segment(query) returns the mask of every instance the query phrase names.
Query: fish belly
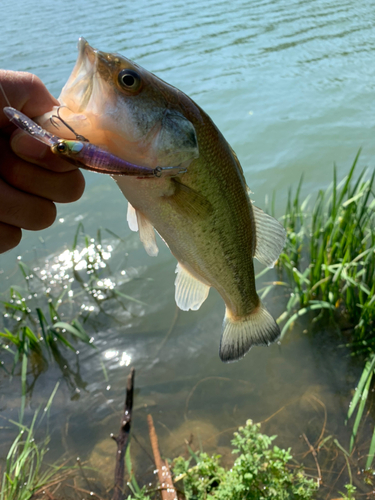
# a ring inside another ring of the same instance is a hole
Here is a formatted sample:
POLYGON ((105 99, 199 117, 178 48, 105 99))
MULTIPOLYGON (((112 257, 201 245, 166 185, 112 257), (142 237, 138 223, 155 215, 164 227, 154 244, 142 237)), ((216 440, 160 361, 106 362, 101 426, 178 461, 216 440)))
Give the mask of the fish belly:
POLYGON ((139 212, 146 217, 168 246, 180 264, 197 279, 217 290, 223 298, 231 317, 242 317, 249 314, 258 306, 259 300, 256 292, 253 263, 253 246, 252 229, 254 222, 251 217, 251 207, 244 196, 244 205, 241 210, 242 214, 235 213, 232 218, 225 209, 213 203, 212 213, 206 216, 185 209, 177 210, 173 199, 175 188, 172 181, 165 179, 137 180, 129 179, 123 180, 117 176, 116 181, 131 205, 139 212))

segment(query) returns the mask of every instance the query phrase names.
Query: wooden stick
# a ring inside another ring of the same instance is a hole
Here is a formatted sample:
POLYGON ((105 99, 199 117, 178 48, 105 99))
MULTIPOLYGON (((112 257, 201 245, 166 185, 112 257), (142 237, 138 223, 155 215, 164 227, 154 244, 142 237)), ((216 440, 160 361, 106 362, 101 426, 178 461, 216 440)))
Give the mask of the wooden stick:
POLYGON ((318 485, 319 487, 322 483, 321 469, 320 468, 317 457, 317 454, 314 448, 309 441, 306 435, 303 433, 302 435, 309 448, 311 453, 312 453, 314 460, 316 464, 318 475, 318 485))
POLYGON ((133 400, 133 392, 135 371, 133 367, 127 379, 126 394, 124 408, 124 412, 121 418, 120 428, 120 432, 118 436, 110 435, 116 441, 117 445, 116 464, 115 471, 115 481, 114 492, 111 500, 122 500, 124 487, 124 460, 126 451, 129 441, 131 423, 133 400))
POLYGON ((150 439, 153 453, 159 481, 162 500, 178 500, 177 494, 175 488, 173 484, 172 478, 169 466, 167 461, 162 460, 159 449, 157 436, 153 422, 153 417, 149 414, 147 418, 148 422, 150 439))

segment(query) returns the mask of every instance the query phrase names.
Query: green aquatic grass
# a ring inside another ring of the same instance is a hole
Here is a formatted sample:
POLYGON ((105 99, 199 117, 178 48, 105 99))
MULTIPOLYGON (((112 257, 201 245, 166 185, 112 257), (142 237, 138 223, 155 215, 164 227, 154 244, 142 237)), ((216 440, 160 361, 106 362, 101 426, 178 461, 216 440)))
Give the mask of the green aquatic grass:
POLYGON ((78 385, 82 385, 78 374, 72 372, 67 361, 63 355, 64 350, 69 350, 76 353, 79 345, 83 343, 93 348, 95 347, 90 337, 79 319, 83 316, 76 312, 66 320, 66 315, 60 311, 65 302, 71 302, 68 293, 72 287, 64 284, 52 291, 50 282, 31 270, 26 264, 19 262, 19 269, 23 277, 23 284, 11 286, 7 293, 8 297, 1 299, 3 324, 0 328, 0 366, 8 375, 13 376, 20 371, 22 404, 21 409, 21 423, 26 400, 26 395, 31 393, 38 375, 47 369, 50 362, 54 360, 61 370, 69 387, 74 391, 78 385), (29 374, 33 374, 33 382, 28 380, 29 374))
MULTIPOLYGON (((0 313, 3 325, 0 324, 0 367, 11 376, 21 369, 22 395, 33 388, 33 384, 27 386, 27 374, 32 372, 35 378, 46 369, 52 360, 60 367, 67 382, 73 391, 83 383, 78 375, 70 369, 68 360, 64 358, 64 352, 71 351, 78 354, 81 344, 95 348, 92 335, 100 325, 98 319, 100 315, 107 324, 108 320, 116 322, 116 318, 107 314, 104 305, 107 301, 115 301, 117 306, 126 311, 130 301, 144 306, 144 303, 122 292, 120 287, 116 286, 118 281, 108 264, 113 251, 112 245, 103 242, 102 230, 98 230, 95 239, 86 233, 81 222, 77 227, 71 247, 57 256, 51 256, 45 268, 39 267, 32 269, 20 260, 18 264, 23 280, 3 294, 0 301, 0 313)), ((105 230, 120 244, 124 242, 111 231, 105 230)))
POLYGON ((279 267, 286 271, 293 288, 283 319, 288 318, 282 330, 283 337, 292 323, 300 316, 310 311, 327 309, 339 313, 345 320, 344 328, 353 328, 352 345, 356 352, 371 353, 375 347, 375 339, 372 333, 375 317, 375 230, 375 209, 374 188, 375 170, 366 181, 366 170, 362 170, 357 179, 353 179, 359 156, 358 153, 346 178, 337 182, 336 166, 333 172, 333 182, 326 191, 320 191, 312 207, 310 205, 310 195, 304 201, 300 200, 302 178, 294 196, 289 192, 284 225, 287 232, 286 248, 279 258, 279 267))
POLYGON ((32 294, 25 298, 26 292, 13 286, 9 292, 9 299, 1 301, 3 308, 3 316, 8 326, 0 329, 0 366, 8 375, 13 376, 20 366, 22 403, 21 410, 21 423, 25 404, 26 393, 31 392, 38 375, 47 369, 49 361, 53 359, 61 368, 64 374, 68 378, 70 374, 68 363, 62 355, 62 351, 66 349, 77 352, 77 343, 83 343, 94 348, 92 340, 87 333, 77 318, 63 322, 58 311, 60 298, 53 299, 49 292, 39 293, 37 302, 32 294), (34 382, 28 384, 28 373, 34 374, 34 382))
POLYGON ((47 465, 45 457, 48 452, 49 437, 48 432, 42 441, 37 442, 35 438, 35 433, 37 428, 44 424, 43 420, 49 412, 54 397, 58 388, 58 383, 42 412, 36 412, 29 427, 26 426, 21 423, 10 421, 19 428, 18 434, 11 445, 6 458, 5 466, 0 471, 0 482, 1 480, 0 500, 28 500, 33 498, 37 498, 38 494, 42 494, 43 488, 56 481, 64 481, 77 467, 68 467, 64 464, 47 465))
MULTIPOLYGON (((365 409, 371 386, 375 372, 375 353, 373 353, 366 362, 354 394, 349 406, 347 417, 347 422, 353 415, 357 409, 357 413, 353 424, 349 450, 352 452, 356 443, 358 432, 361 425, 365 419, 365 409)), ((370 470, 375 454, 375 427, 374 429, 366 461, 365 468, 370 470)))
MULTIPOLYGON (((375 370, 375 337, 374 333, 375 319, 375 169, 370 176, 366 169, 361 170, 355 181, 355 173, 360 152, 358 152, 348 174, 342 181, 338 182, 336 166, 333 171, 333 181, 326 191, 320 191, 311 207, 311 195, 301 202, 302 178, 294 195, 289 191, 286 213, 283 221, 287 232, 286 248, 279 258, 279 268, 287 273, 292 288, 285 312, 278 321, 285 320, 281 333, 282 338, 290 327, 300 316, 313 311, 322 314, 328 310, 343 333, 347 345, 351 348, 353 355, 361 355, 365 362, 363 372, 348 411, 348 420, 352 418, 357 410, 352 429, 352 435, 349 450, 353 450, 360 426, 363 422, 366 404, 373 381, 375 370)), ((366 468, 371 466, 375 452, 375 430, 366 462, 366 468)))

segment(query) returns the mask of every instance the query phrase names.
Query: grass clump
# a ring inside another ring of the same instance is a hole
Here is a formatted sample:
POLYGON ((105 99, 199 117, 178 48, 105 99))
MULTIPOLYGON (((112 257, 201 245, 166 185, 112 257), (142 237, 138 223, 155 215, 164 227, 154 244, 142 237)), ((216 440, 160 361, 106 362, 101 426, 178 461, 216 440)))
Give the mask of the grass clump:
POLYGON ((276 436, 271 437, 260 432, 260 425, 248 420, 245 426, 239 428, 232 441, 233 453, 238 455, 232 467, 228 471, 220 465, 220 455, 210 456, 202 452, 196 454, 191 451, 192 457, 186 461, 183 457, 176 458, 172 464, 175 477, 174 482, 177 488, 182 483, 185 500, 202 500, 206 499, 227 500, 264 500, 268 499, 287 500, 306 500, 311 498, 318 486, 317 481, 306 477, 301 466, 296 466, 291 463, 292 457, 290 450, 281 449, 276 446, 271 446, 276 436))
POLYGON ((49 437, 47 433, 42 441, 36 441, 35 436, 36 429, 42 425, 45 415, 48 415, 52 402, 58 388, 57 384, 41 416, 36 412, 29 427, 17 422, 9 421, 19 428, 19 432, 11 445, 6 458, 6 462, 3 468, 0 467, 0 500, 25 500, 41 498, 45 498, 45 493, 43 490, 51 485, 65 481, 77 470, 77 467, 69 467, 64 463, 47 465, 45 461, 45 455, 48 453, 49 437))
POLYGON ((372 353, 375 349, 375 339, 372 333, 375 317, 375 230, 374 171, 370 179, 364 181, 366 170, 362 171, 354 183, 354 174, 359 155, 358 153, 347 177, 338 184, 335 166, 332 185, 325 191, 320 191, 312 208, 309 207, 309 195, 302 203, 300 199, 301 181, 293 198, 290 190, 284 223, 287 233, 287 241, 285 251, 280 255, 279 266, 287 272, 293 287, 285 317, 290 316, 282 331, 283 336, 292 322, 299 316, 311 310, 319 310, 328 309, 345 314, 346 328, 354 328, 352 345, 357 353, 361 352, 372 353), (298 306, 298 313, 292 314, 298 306))
MULTIPOLYGON (((47 358, 54 358, 59 348, 67 348, 76 353, 78 342, 93 346, 93 338, 89 336, 84 326, 92 313, 97 311, 101 303, 115 295, 113 282, 106 286, 107 271, 108 265, 106 261, 111 257, 112 247, 102 243, 101 231, 99 229, 96 240, 85 234, 81 222, 77 228, 72 247, 46 261, 46 268, 37 267, 32 269, 20 260, 19 268, 24 280, 22 285, 13 285, 8 292, 8 298, 1 300, 2 307, 3 327, 0 326, 0 350, 13 354, 14 362, 10 371, 12 375, 15 367, 24 354, 34 356, 34 365, 39 362, 39 366, 47 363, 47 358)), ((1 367, 6 370, 6 365, 2 361, 1 367)))
MULTIPOLYGON (((310 207, 310 195, 304 201, 300 201, 301 181, 294 196, 289 192, 287 207, 284 223, 287 233, 287 240, 285 250, 279 257, 279 268, 287 273, 292 288, 286 311, 278 320, 287 319, 281 333, 283 337, 291 325, 297 318, 311 311, 320 311, 329 310, 339 326, 342 333, 346 335, 347 343, 354 355, 361 355, 364 360, 364 369, 348 411, 348 420, 357 412, 353 427, 349 451, 352 452, 360 424, 363 419, 366 403, 375 373, 375 338, 374 334, 375 316, 375 170, 366 181, 366 168, 354 180, 354 175, 360 153, 359 151, 348 174, 341 182, 337 181, 336 166, 333 172, 333 182, 326 191, 320 191, 314 204, 310 207)), ((375 431, 374 431, 365 468, 370 468, 375 452, 375 431)))
POLYGON ((77 352, 77 343, 83 343, 93 348, 92 340, 78 318, 70 319, 63 321, 59 311, 60 299, 52 297, 50 293, 39 294, 38 302, 31 292, 22 291, 20 287, 12 287, 9 291, 9 299, 1 301, 3 308, 3 317, 7 327, 0 328, 0 367, 11 377, 20 370, 22 399, 21 412, 21 422, 23 416, 27 394, 31 394, 35 383, 39 375, 47 369, 50 360, 54 360, 65 376, 68 384, 74 390, 77 385, 70 380, 72 376, 68 361, 62 356, 62 351, 67 349, 75 353, 77 352), (33 382, 28 382, 28 374, 33 374, 33 382))
POLYGON ((48 439, 45 439, 43 443, 37 444, 34 438, 35 417, 29 428, 18 423, 20 430, 11 447, 6 458, 6 466, 2 476, 2 482, 0 496, 0 500, 27 500, 33 497, 33 495, 46 485, 57 471, 53 466, 49 470, 42 472, 41 470, 45 455, 48 450, 48 439))
MULTIPOLYGON (((50 355, 56 350, 58 345, 66 347, 75 352, 77 350, 69 338, 81 341, 87 344, 91 344, 90 338, 79 321, 75 319, 63 322, 58 311, 59 299, 53 300, 47 293, 38 303, 39 307, 32 307, 35 301, 32 295, 26 298, 16 289, 12 287, 9 292, 10 298, 2 302, 4 309, 3 315, 7 320, 8 327, 0 331, 0 349, 13 353, 14 359, 11 374, 18 362, 25 354, 33 353, 43 359, 44 351, 50 355)), ((7 370, 3 362, 2 367, 7 370)))
MULTIPOLYGON (((52 360, 60 368, 69 387, 74 391, 83 384, 78 373, 70 368, 69 352, 78 355, 82 346, 95 347, 94 336, 104 323, 107 327, 110 322, 122 325, 113 315, 111 307, 115 306, 126 312, 129 303, 145 304, 121 292, 121 282, 130 281, 119 274, 116 278, 108 265, 114 251, 113 246, 102 240, 102 231, 98 229, 96 239, 86 234, 81 222, 77 227, 72 246, 61 253, 49 256, 45 261, 32 269, 20 259, 18 266, 21 279, 0 296, 0 367, 11 377, 17 372, 21 372, 22 393, 30 393, 34 383, 27 385, 27 374, 32 373, 34 380, 45 370, 52 360), (68 357, 64 357, 64 351, 68 357)), ((121 240, 113 233, 108 230, 112 239, 116 238, 117 246, 121 245, 121 240)), ((120 264, 124 264, 126 257, 122 257, 120 264)), ((118 253, 123 254, 121 247, 118 253)))

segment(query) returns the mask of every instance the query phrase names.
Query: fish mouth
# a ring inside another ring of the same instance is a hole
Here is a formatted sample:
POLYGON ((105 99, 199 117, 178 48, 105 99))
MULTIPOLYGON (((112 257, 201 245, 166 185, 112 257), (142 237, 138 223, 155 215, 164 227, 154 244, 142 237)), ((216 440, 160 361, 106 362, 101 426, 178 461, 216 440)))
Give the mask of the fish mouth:
POLYGON ((60 104, 65 106, 75 113, 80 113, 85 110, 93 93, 94 79, 97 68, 98 59, 97 54, 97 50, 90 46, 88 42, 82 37, 80 37, 78 43, 78 56, 72 72, 67 82, 64 86, 59 97, 60 104))
POLYGON ((38 118, 38 123, 47 130, 55 133, 57 128, 61 137, 72 139, 79 135, 86 137, 91 141, 97 140, 94 130, 101 129, 106 115, 106 106, 115 99, 115 94, 110 92, 111 71, 112 56, 94 48, 81 36, 78 41, 78 55, 72 71, 58 98, 60 104, 51 111, 38 118))

